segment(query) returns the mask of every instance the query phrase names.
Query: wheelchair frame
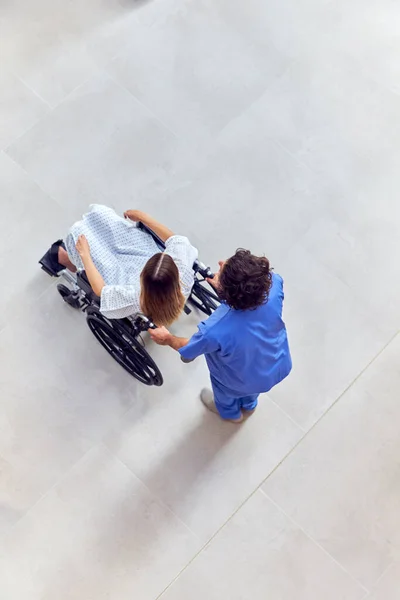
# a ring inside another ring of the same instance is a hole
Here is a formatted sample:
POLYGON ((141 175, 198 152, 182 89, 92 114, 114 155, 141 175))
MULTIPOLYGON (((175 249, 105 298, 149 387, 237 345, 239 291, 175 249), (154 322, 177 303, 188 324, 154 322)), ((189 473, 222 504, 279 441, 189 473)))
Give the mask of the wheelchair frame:
MULTIPOLYGON (((57 285, 57 289, 65 302, 75 309, 82 310, 86 315, 87 324, 95 337, 110 355, 131 375, 143 384, 159 386, 163 385, 163 377, 158 367, 145 348, 141 337, 142 333, 156 326, 149 318, 140 313, 123 319, 108 319, 100 311, 100 300, 94 293, 84 271, 79 271, 74 274, 65 269, 61 271, 59 275, 53 272, 46 261, 47 252, 38 263, 48 275, 60 277, 70 285, 70 288, 61 283, 57 285)), ((212 270, 196 259, 193 268, 195 276, 192 290, 184 309, 186 315, 191 313, 188 302, 207 315, 211 315, 218 306, 219 300, 216 291, 207 289, 203 284, 207 278, 213 278, 212 270)), ((140 221, 136 226, 152 236, 160 250, 165 250, 165 244, 156 234, 140 221)))

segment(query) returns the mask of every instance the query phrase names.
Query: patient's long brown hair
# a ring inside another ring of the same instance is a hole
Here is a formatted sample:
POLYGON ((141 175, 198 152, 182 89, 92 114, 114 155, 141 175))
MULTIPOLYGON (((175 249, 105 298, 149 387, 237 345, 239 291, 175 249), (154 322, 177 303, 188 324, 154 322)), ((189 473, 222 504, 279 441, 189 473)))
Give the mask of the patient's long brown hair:
POLYGON ((162 253, 157 253, 148 260, 141 274, 141 293, 140 302, 143 313, 153 321, 157 326, 168 326, 180 316, 185 304, 185 299, 182 293, 180 283, 178 269, 174 261, 169 255, 162 253))

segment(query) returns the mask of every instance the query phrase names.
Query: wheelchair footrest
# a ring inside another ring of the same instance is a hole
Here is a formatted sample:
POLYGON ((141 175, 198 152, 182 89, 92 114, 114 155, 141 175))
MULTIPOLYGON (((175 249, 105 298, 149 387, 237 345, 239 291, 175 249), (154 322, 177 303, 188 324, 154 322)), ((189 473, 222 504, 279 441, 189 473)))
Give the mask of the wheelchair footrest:
POLYGON ((57 277, 60 272, 66 268, 58 262, 58 249, 61 245, 61 247, 65 248, 62 240, 57 240, 38 262, 43 270, 49 275, 53 277, 57 277))

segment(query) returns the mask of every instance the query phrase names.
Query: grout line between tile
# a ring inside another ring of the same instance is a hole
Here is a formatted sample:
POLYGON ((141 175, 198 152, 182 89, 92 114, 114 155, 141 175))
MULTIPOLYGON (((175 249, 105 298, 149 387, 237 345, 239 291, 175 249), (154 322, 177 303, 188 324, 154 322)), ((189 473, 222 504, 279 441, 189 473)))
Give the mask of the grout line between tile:
MULTIPOLYGON (((26 511, 5 531, 5 535, 9 535, 16 527, 19 523, 23 521, 49 493, 50 493, 64 480, 80 461, 84 459, 88 453, 92 451, 98 444, 94 443, 91 447, 84 451, 80 457, 68 467, 66 471, 45 491, 40 494, 40 495, 26 511)), ((64 392, 60 392, 64 395, 67 396, 64 392)))
POLYGON ((320 544, 316 540, 297 522, 289 515, 284 511, 282 507, 278 504, 260 487, 260 492, 292 523, 314 544, 326 555, 347 575, 356 583, 368 594, 370 591, 357 579, 336 559, 320 544))
POLYGON ((81 87, 85 85, 92 79, 99 75, 102 71, 94 62, 93 65, 94 68, 92 73, 86 78, 77 85, 60 100, 60 101, 53 105, 47 103, 51 110, 53 111, 59 107, 65 102, 81 87))
MULTIPOLYGON (((176 138, 180 137, 148 107, 142 102, 127 88, 122 85, 108 72, 106 67, 101 67, 97 65, 95 71, 87 78, 70 91, 61 101, 53 106, 51 105, 43 99, 21 79, 22 83, 35 94, 53 111, 63 104, 80 88, 87 84, 92 79, 99 75, 100 73, 104 75, 112 82, 136 101, 151 116, 176 138)), ((39 119, 23 133, 13 140, 13 142, 7 146, 4 150, 8 155, 7 151, 15 142, 21 138, 37 124, 42 119, 39 119)))
MULTIPOLYGON (((274 81, 269 82, 263 90, 257 96, 257 97, 250 101, 248 105, 235 115, 217 132, 216 137, 218 137, 236 121, 246 114, 252 107, 256 105, 275 83, 275 81, 279 80, 284 77, 285 77, 288 71, 291 70, 294 59, 290 59, 287 66, 283 68, 282 72, 280 74, 276 75, 274 81)), ((267 138, 273 140, 268 135, 267 138)))
MULTIPOLYGON (((103 440, 104 439, 95 440, 90 437, 84 437, 80 434, 81 439, 85 439, 89 442, 90 447, 82 453, 80 457, 69 466, 65 472, 63 472, 49 488, 42 492, 29 508, 4 532, 7 534, 13 530, 38 504, 66 478, 79 462, 85 458, 87 454, 97 447, 104 447, 108 454, 112 455, 115 458, 137 478, 152 495, 154 497, 174 515, 185 527, 188 530, 199 540, 198 536, 176 515, 172 512, 170 508, 163 503, 127 466, 113 453, 110 450, 103 440)), ((54 287, 55 282, 53 282, 34 300, 35 304, 44 294, 48 293, 51 287, 54 287)), ((70 397, 70 392, 68 390, 60 392, 68 399, 70 397)), ((7 323, 4 327, 0 328, 0 336, 8 325, 7 323)), ((20 315, 16 315, 16 320, 21 319, 20 315)), ((128 412, 132 409, 131 405, 124 414, 128 412)), ((0 455, 0 457, 7 462, 5 458, 0 455)))
POLYGON ((116 85, 122 90, 130 95, 141 107, 145 109, 147 113, 153 117, 153 118, 176 138, 179 138, 178 134, 171 129, 164 121, 153 112, 150 108, 137 98, 137 96, 127 88, 125 87, 109 73, 105 67, 103 70, 104 74, 116 85))
MULTIPOLYGON (((212 540, 214 536, 210 539, 196 554, 188 563, 169 584, 165 588, 154 600, 160 600, 166 592, 181 575, 186 569, 201 553, 209 544, 212 540)), ((269 539, 270 543, 277 539, 282 532, 281 528, 276 534, 269 539)), ((220 531, 219 529, 215 535, 220 531)))
POLYGON ((19 75, 18 73, 14 73, 14 74, 21 82, 28 89, 39 99, 51 110, 53 109, 53 108, 50 103, 46 100, 30 85, 26 82, 24 78, 19 75))
POLYGON ((358 374, 352 382, 341 392, 337 398, 321 416, 310 428, 305 434, 291 449, 271 471, 258 487, 260 488, 282 464, 297 448, 322 420, 325 419, 330 412, 347 392, 358 380, 364 373, 394 340, 398 336, 400 332, 396 332, 381 349, 358 374))
POLYGON ((274 406, 302 432, 305 434, 307 433, 307 430, 298 423, 284 410, 283 410, 281 406, 270 397, 267 392, 267 398, 274 406))
POLYGON ((321 177, 321 179, 325 179, 322 174, 321 174, 316 171, 306 163, 299 159, 297 155, 293 153, 283 144, 279 141, 273 137, 269 137, 269 139, 274 145, 278 147, 282 150, 289 156, 299 165, 306 169, 310 173, 317 177, 321 177))
POLYGON ((108 447, 103 441, 99 444, 102 445, 110 456, 111 456, 121 464, 132 476, 136 478, 152 497, 156 499, 158 503, 164 507, 169 513, 181 523, 188 532, 192 535, 201 543, 201 541, 197 534, 193 531, 190 528, 165 502, 146 485, 140 477, 132 471, 128 465, 112 451, 108 447))
POLYGON ((396 561, 393 560, 387 567, 382 573, 379 578, 378 578, 374 584, 375 587, 383 578, 386 574, 394 565, 396 561))
POLYGON ((8 150, 24 136, 30 131, 40 122, 47 116, 51 113, 52 109, 51 105, 46 101, 18 75, 16 73, 12 73, 14 76, 16 78, 29 90, 41 101, 42 101, 48 110, 41 116, 35 119, 34 122, 29 125, 27 129, 22 132, 12 139, 12 141, 6 144, 6 146, 0 149, 4 154, 11 158, 8 153, 8 150))
POLYGON ((374 584, 371 590, 367 595, 366 598, 370 596, 374 593, 374 590, 376 587, 387 573, 390 571, 396 562, 395 560, 392 560, 388 566, 386 567, 382 573, 374 583, 374 584))
POLYGON ((40 191, 49 199, 56 204, 59 209, 65 213, 66 213, 65 207, 60 204, 57 199, 48 192, 42 188, 42 187, 22 165, 16 161, 13 157, 8 154, 7 149, 0 151, 19 168, 40 191))
POLYGON ((51 110, 38 119, 33 122, 27 129, 18 135, 9 143, 3 148, 1 150, 4 154, 13 160, 11 156, 8 154, 9 150, 27 134, 36 127, 37 124, 41 122, 41 121, 44 117, 50 115, 53 109, 49 109, 51 110))
MULTIPOLYGON (((228 518, 214 533, 185 566, 181 570, 176 576, 154 600, 160 600, 165 592, 171 587, 180 576, 194 561, 201 553, 213 540, 219 533, 234 517, 249 500, 260 490, 266 496, 262 489, 262 487, 269 478, 297 448, 311 432, 339 401, 344 395, 348 391, 370 366, 384 351, 399 334, 398 330, 390 339, 377 354, 345 389, 327 410, 298 441, 261 482, 233 512, 228 518)), ((356 580, 363 590, 367 589, 356 580)), ((369 591, 366 591, 366 595, 364 599, 368 597, 369 591)))
POLYGON ((209 539, 198 551, 164 589, 154 600, 160 600, 164 594, 178 579, 182 574, 196 559, 203 551, 214 539, 220 532, 231 520, 250 498, 257 493, 258 489, 257 487, 237 508, 230 516, 214 533, 209 539))

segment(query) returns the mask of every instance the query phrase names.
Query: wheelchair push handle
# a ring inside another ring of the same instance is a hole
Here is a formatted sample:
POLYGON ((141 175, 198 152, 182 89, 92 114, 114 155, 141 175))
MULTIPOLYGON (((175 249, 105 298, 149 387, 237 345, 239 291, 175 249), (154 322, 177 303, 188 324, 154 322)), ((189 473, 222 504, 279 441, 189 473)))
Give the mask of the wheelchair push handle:
POLYGON ((154 330, 157 329, 157 325, 149 319, 147 319, 145 323, 146 330, 150 330, 150 329, 154 330))
POLYGON ((136 317, 135 322, 139 327, 141 331, 147 331, 150 329, 157 329, 157 326, 147 317, 143 314, 139 313, 136 317))
POLYGON ((198 260, 196 260, 193 266, 194 270, 198 273, 205 279, 213 279, 215 274, 211 271, 210 267, 206 266, 205 264, 198 260))

